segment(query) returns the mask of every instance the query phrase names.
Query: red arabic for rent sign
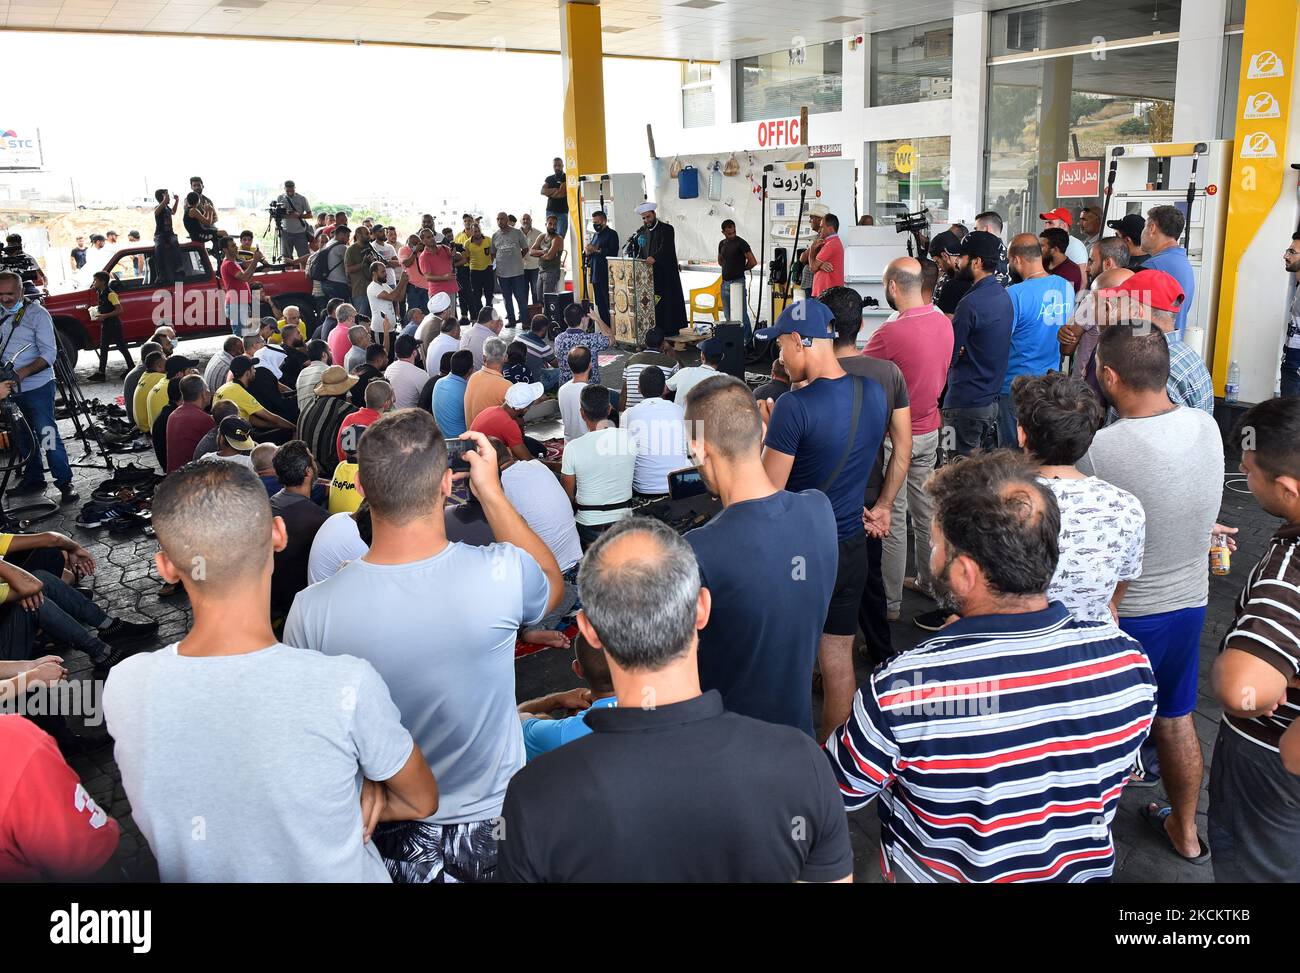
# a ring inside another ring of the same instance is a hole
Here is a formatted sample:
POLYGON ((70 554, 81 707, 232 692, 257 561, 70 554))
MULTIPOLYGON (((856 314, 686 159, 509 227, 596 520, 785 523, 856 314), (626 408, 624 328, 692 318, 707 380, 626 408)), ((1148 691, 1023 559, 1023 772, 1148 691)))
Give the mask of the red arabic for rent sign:
POLYGON ((1087 198, 1100 196, 1101 182, 1101 160, 1076 160, 1057 163, 1056 198, 1087 198))

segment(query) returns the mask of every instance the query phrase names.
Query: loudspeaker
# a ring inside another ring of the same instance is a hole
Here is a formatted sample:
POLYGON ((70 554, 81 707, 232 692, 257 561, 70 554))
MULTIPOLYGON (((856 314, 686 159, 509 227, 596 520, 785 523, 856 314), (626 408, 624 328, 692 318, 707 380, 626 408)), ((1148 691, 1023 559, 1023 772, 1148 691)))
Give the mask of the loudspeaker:
POLYGON ((572 291, 564 291, 553 293, 544 293, 543 298, 543 312, 552 323, 560 327, 564 327, 564 312, 566 308, 574 303, 574 297, 572 291))
POLYGON ((719 323, 713 327, 713 337, 723 342, 724 348, 723 358, 718 370, 744 380, 744 336, 742 323, 719 323))

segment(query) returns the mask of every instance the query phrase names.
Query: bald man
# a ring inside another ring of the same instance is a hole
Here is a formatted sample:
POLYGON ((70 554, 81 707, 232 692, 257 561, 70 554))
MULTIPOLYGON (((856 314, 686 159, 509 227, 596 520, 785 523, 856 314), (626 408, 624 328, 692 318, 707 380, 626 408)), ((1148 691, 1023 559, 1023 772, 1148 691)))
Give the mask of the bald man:
POLYGON ((1078 305, 1074 319, 1060 330, 1058 338, 1063 356, 1074 355, 1071 374, 1086 381, 1100 397, 1101 390, 1095 374, 1095 349, 1100 339, 1101 329, 1122 319, 1122 302, 1110 292, 1133 275, 1133 271, 1123 268, 1114 268, 1103 272, 1093 281, 1090 292, 1078 305))

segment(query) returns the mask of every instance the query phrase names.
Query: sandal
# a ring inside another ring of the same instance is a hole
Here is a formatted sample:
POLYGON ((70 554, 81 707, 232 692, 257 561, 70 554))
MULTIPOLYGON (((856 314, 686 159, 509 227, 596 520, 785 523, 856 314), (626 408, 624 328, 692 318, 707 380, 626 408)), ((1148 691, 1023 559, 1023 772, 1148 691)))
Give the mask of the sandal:
POLYGON ((1210 862, 1211 850, 1198 834, 1199 852, 1196 856, 1190 857, 1183 855, 1174 844, 1165 827, 1165 823, 1172 811, 1171 805, 1153 802, 1144 806, 1139 813, 1148 826, 1162 838, 1164 843, 1176 856, 1190 864, 1204 865, 1210 862))

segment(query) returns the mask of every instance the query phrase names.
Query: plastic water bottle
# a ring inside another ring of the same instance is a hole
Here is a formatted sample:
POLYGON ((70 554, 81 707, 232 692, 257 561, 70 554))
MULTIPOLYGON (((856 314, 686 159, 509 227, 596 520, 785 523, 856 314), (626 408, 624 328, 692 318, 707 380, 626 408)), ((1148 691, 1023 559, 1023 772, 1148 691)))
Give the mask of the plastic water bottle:
POLYGON ((1237 403, 1239 398, 1240 378, 1240 368, 1237 361, 1233 360, 1230 364, 1227 375, 1225 386, 1224 400, 1226 404, 1232 405, 1237 403))

